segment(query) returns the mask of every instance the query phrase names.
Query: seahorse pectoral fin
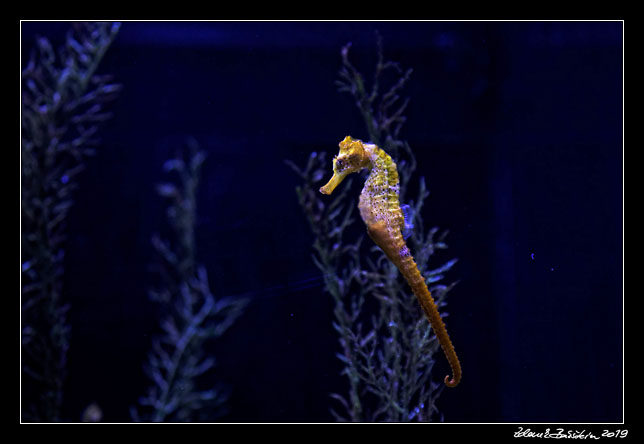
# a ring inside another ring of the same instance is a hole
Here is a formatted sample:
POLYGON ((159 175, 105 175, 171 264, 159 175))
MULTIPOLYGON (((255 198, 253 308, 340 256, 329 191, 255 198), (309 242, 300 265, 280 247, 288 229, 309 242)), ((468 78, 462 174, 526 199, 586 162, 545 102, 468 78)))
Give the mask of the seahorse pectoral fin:
POLYGON ((404 222, 402 229, 403 239, 408 239, 412 233, 414 226, 413 222, 414 214, 413 210, 411 206, 406 204, 401 205, 401 210, 403 214, 404 222))
POLYGON ((347 172, 339 172, 335 171, 332 177, 327 184, 320 188, 320 192, 324 194, 330 195, 334 190, 344 179, 347 175, 347 172))

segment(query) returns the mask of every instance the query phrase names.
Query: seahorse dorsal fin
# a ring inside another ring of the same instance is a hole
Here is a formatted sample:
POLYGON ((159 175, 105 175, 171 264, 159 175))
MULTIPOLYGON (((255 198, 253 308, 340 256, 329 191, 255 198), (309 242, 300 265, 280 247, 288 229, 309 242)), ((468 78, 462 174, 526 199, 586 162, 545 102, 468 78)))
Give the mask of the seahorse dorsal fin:
POLYGON ((412 232, 414 227, 413 222, 413 210, 411 206, 404 203, 401 207, 404 219, 403 236, 405 240, 410 236, 412 232))

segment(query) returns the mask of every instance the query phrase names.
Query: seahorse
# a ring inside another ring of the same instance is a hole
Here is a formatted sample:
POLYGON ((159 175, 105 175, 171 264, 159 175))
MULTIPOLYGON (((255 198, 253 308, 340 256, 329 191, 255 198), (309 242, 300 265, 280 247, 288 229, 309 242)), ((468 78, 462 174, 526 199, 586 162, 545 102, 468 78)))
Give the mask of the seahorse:
POLYGON ((452 377, 446 376, 443 382, 449 387, 454 387, 461 381, 461 368, 459 360, 437 307, 424 279, 419 270, 403 237, 403 231, 405 227, 405 218, 399 202, 399 183, 397 165, 386 152, 374 144, 368 143, 347 136, 339 145, 339 154, 333 158, 333 175, 326 185, 320 188, 321 193, 330 195, 347 175, 366 169, 370 171, 360 196, 358 206, 361 217, 366 225, 369 236, 383 251, 391 262, 395 264, 405 278, 419 302, 443 350, 452 370, 452 377))

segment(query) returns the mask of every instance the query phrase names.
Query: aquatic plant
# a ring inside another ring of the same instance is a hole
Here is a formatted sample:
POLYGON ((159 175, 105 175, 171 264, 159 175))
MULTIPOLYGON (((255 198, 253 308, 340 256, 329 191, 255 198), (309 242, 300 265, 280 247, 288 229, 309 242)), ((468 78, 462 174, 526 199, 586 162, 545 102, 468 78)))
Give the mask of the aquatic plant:
MULTIPOLYGON (((337 421, 429 421, 441 417, 436 406, 436 401, 445 386, 432 381, 432 371, 439 344, 415 297, 399 274, 397 269, 377 246, 363 242, 364 234, 355 235, 347 229, 354 223, 355 199, 349 196, 350 181, 331 201, 324 200, 318 191, 328 168, 326 153, 313 152, 303 168, 287 161, 304 182, 295 189, 314 236, 312 259, 325 278, 325 288, 335 301, 333 326, 339 337, 340 351, 337 355, 343 366, 342 374, 348 378, 349 387, 346 395, 334 393, 330 396, 338 402, 343 411, 330 410, 337 421)), ((386 150, 396 162, 400 179, 400 200, 409 204, 408 221, 411 228, 407 242, 413 252, 419 272, 423 275, 437 304, 445 317, 446 294, 454 286, 441 284, 444 274, 456 263, 455 258, 434 269, 429 269, 429 259, 437 250, 447 248, 445 241, 446 232, 440 233, 437 227, 425 231, 421 212, 428 193, 423 177, 418 182, 418 190, 414 199, 408 197, 410 180, 416 168, 415 156, 408 143, 398 138, 408 100, 400 100, 399 93, 411 75, 411 70, 403 71, 396 63, 384 60, 381 39, 378 35, 378 57, 371 89, 367 90, 364 78, 349 60, 350 43, 341 49, 342 66, 338 83, 339 91, 351 93, 365 121, 369 140, 386 150), (396 73, 396 80, 382 93, 385 76, 389 72, 396 73)))
POLYGON ((244 298, 223 297, 217 299, 211 292, 205 267, 197 263, 195 239, 196 205, 196 194, 201 166, 205 158, 205 154, 194 140, 189 139, 187 159, 180 155, 164 163, 164 171, 177 173, 178 181, 159 184, 157 190, 158 194, 169 200, 167 218, 174 235, 172 240, 165 240, 156 235, 152 237, 152 243, 162 262, 160 277, 162 281, 157 289, 150 291, 150 298, 161 306, 161 335, 154 339, 145 370, 151 381, 146 395, 139 400, 139 408, 131 407, 132 420, 157 422, 170 421, 212 420, 225 412, 225 404, 229 396, 229 389, 222 384, 204 389, 199 388, 199 378, 213 369, 215 362, 214 357, 205 355, 204 348, 206 342, 221 337, 243 312, 248 300, 244 298))
POLYGON ((46 37, 38 37, 34 48, 22 73, 21 134, 21 211, 22 357, 22 419, 26 421, 59 421, 62 402, 67 353, 69 348, 70 330, 67 320, 69 305, 64 299, 62 284, 66 217, 73 203, 72 194, 77 187, 77 176, 83 170, 85 158, 95 153, 99 125, 110 117, 105 105, 114 99, 122 86, 111 82, 111 76, 95 74, 99 65, 118 32, 120 23, 93 23, 75 22, 66 37, 65 44, 56 52, 46 37))

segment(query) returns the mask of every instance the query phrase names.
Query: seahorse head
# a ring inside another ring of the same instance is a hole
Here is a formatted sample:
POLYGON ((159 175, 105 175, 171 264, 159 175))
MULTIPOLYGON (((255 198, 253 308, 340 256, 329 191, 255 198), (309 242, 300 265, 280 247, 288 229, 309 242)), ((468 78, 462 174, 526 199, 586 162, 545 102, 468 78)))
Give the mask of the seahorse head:
POLYGON ((342 182, 347 175, 361 170, 370 166, 370 159, 362 141, 347 136, 339 145, 340 149, 339 153, 333 160, 333 175, 327 184, 320 188, 320 192, 324 194, 331 194, 336 187, 342 182))

